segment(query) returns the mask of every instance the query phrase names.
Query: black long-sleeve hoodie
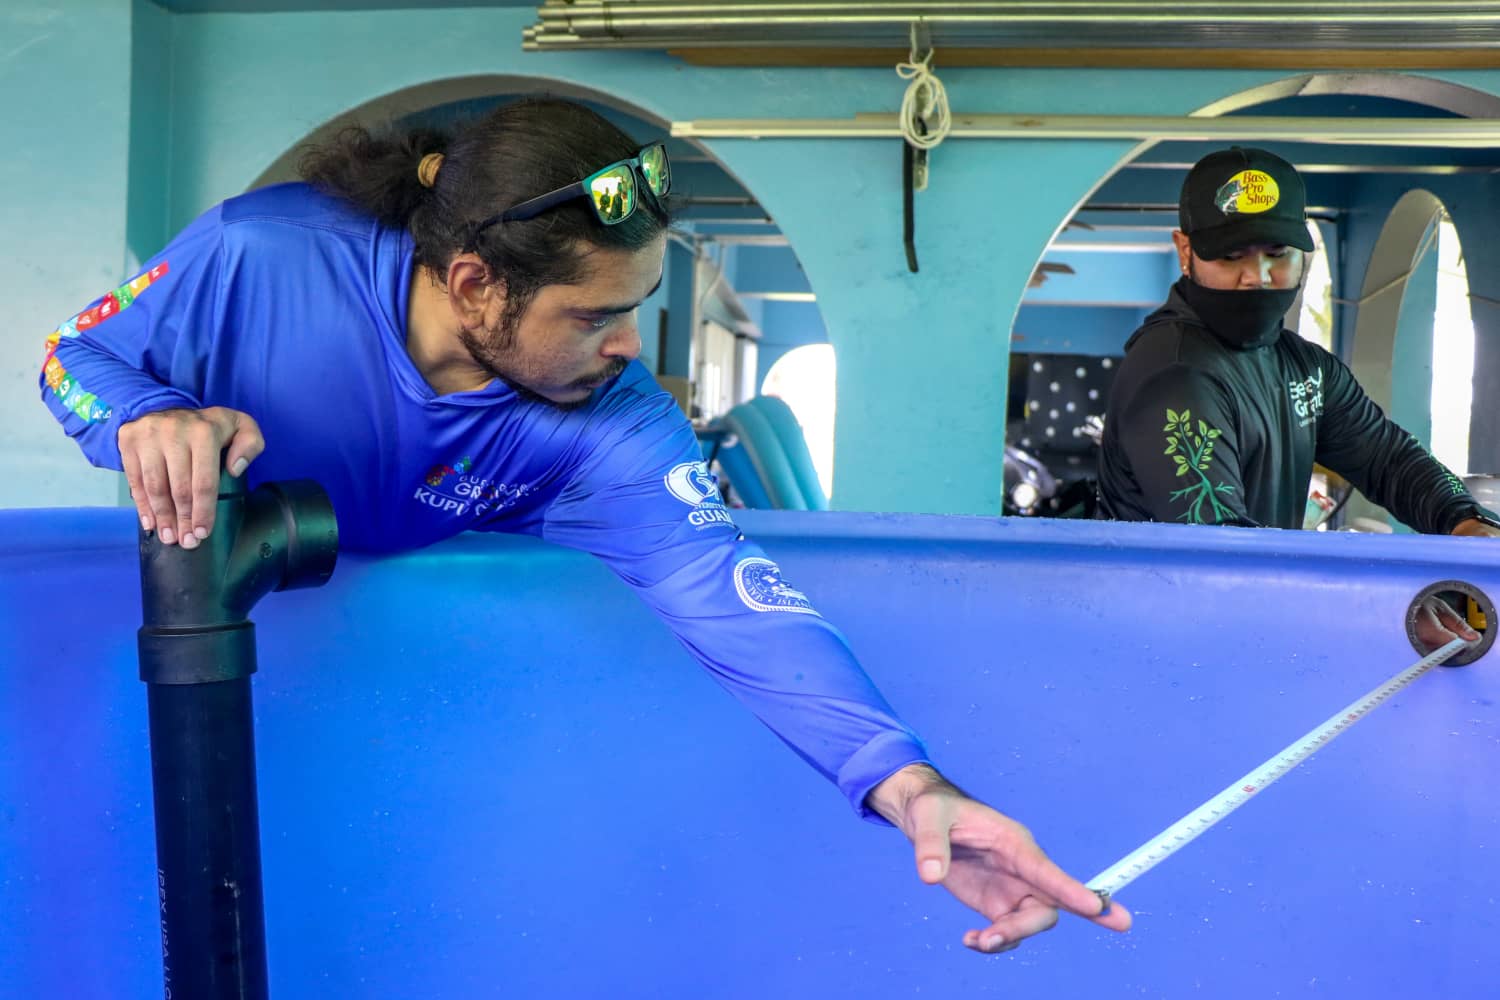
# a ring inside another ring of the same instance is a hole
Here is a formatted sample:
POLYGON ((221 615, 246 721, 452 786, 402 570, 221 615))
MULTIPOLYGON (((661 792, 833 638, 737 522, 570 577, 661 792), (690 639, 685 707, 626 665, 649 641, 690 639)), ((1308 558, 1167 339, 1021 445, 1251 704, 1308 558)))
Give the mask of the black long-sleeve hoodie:
POLYGON ((1459 522, 1484 512, 1457 478, 1367 397, 1346 366, 1328 352, 1281 327, 1253 342, 1237 344, 1208 328, 1174 285, 1167 301, 1130 337, 1108 404, 1100 468, 1101 513, 1114 519, 1301 528, 1314 461, 1338 473, 1409 526, 1424 533, 1449 533, 1459 522))

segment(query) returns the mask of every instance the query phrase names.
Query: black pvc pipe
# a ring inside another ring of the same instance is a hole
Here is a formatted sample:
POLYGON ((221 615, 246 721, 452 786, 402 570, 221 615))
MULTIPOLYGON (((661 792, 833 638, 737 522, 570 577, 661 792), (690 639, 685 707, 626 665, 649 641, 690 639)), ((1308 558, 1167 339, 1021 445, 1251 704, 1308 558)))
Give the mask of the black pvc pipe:
POLYGON ((171 1000, 265 1000, 268 994, 250 675, 257 671, 253 625, 246 616, 258 599, 271 591, 323 585, 331 575, 337 555, 337 525, 327 497, 313 482, 267 484, 248 494, 241 480, 222 476, 214 530, 196 550, 164 545, 150 532, 139 536, 144 625, 138 635, 140 677, 147 685, 165 997, 171 1000))
POLYGON ((191 685, 148 685, 158 867, 157 871, 165 997, 266 1000, 268 992, 250 685, 249 678, 191 685))

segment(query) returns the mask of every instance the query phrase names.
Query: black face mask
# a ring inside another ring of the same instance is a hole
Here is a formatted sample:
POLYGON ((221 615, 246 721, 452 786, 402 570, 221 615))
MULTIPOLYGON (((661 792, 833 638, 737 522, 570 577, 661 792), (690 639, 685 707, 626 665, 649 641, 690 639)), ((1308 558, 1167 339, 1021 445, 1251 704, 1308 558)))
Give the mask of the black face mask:
POLYGON ((1235 348, 1248 349, 1269 345, 1276 341, 1283 327, 1283 319, 1300 292, 1300 285, 1285 289, 1219 290, 1202 286, 1185 275, 1177 283, 1178 292, 1211 332, 1235 348))

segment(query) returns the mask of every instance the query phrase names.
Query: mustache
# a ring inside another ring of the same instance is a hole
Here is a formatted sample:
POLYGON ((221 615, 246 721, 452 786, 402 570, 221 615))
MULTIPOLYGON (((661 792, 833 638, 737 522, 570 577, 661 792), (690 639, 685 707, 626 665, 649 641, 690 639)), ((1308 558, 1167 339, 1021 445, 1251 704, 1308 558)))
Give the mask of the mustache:
POLYGON ((616 358, 606 368, 595 374, 576 380, 570 384, 570 388, 581 389, 618 377, 626 368, 629 362, 623 359, 616 358))

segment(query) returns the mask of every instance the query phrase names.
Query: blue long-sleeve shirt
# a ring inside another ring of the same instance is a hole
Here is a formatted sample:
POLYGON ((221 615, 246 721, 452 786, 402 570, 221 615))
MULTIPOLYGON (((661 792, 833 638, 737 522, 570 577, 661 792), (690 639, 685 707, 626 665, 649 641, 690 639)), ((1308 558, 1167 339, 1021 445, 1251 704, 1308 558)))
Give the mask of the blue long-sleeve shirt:
POLYGON ((688 421, 638 362, 597 392, 587 406, 568 411, 519 396, 498 380, 482 390, 437 395, 404 350, 413 243, 406 231, 381 225, 341 202, 296 184, 263 189, 222 203, 191 224, 137 276, 66 322, 50 337, 41 387, 46 404, 95 465, 121 469, 117 435, 121 425, 160 409, 222 406, 250 414, 262 429, 267 448, 246 473, 249 483, 300 478, 317 479, 332 499, 344 549, 387 553, 421 547, 470 529, 524 533, 595 554, 636 591, 716 679, 810 764, 836 783, 863 816, 865 794, 894 770, 927 757, 920 740, 893 712, 853 657, 843 637, 739 530, 721 503, 688 421))

